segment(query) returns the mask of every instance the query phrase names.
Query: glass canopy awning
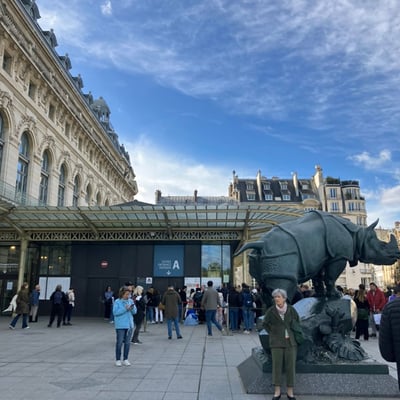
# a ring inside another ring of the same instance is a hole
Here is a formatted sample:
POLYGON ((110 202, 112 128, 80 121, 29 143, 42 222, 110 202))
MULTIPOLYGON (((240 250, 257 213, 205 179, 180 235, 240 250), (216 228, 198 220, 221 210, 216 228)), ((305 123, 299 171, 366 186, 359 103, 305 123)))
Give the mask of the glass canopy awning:
POLYGON ((45 241, 64 240, 194 240, 253 240, 269 230, 274 225, 301 217, 304 213, 304 209, 295 204, 251 204, 229 205, 181 205, 171 206, 149 205, 70 207, 50 207, 14 206, 3 201, 0 204, 0 241, 11 237, 45 241))

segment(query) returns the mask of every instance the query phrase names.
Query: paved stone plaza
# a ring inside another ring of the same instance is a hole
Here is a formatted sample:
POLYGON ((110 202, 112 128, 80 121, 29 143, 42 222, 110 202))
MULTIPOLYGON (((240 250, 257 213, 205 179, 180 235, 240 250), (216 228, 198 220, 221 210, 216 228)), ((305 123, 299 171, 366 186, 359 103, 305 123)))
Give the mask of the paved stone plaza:
MULTIPOLYGON (((131 367, 115 367, 114 362, 115 332, 113 325, 101 319, 77 318, 72 320, 73 326, 47 328, 48 317, 39 317, 39 323, 30 323, 30 329, 22 330, 20 320, 15 330, 8 329, 10 318, 2 316, 0 320, 0 400, 69 400, 73 399, 120 400, 174 400, 178 399, 215 400, 262 400, 272 398, 272 394, 246 394, 237 367, 250 356, 252 348, 260 346, 257 334, 237 334, 222 337, 214 327, 214 337, 207 337, 205 325, 182 327, 183 340, 168 340, 166 324, 148 325, 145 332, 139 334, 143 345, 132 345, 130 353, 131 367)), ((384 362, 379 354, 377 339, 361 343, 373 360, 384 362)), ((327 400, 352 399, 357 397, 335 396, 322 396, 317 393, 297 395, 297 400, 323 399, 327 400)), ((397 378, 395 364, 389 364, 390 375, 397 378)))

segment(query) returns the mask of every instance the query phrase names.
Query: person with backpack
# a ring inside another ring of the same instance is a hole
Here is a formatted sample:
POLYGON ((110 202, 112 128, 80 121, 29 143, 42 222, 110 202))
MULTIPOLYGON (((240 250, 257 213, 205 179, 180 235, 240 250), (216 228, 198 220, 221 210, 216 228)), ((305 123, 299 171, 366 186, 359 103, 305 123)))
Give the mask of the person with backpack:
POLYGON ((254 304, 254 300, 251 292, 249 286, 248 286, 244 284, 241 286, 243 287, 242 292, 242 311, 243 315, 244 329, 243 333, 248 334, 252 331, 254 324, 254 310, 253 312, 254 307, 253 302, 254 304))
POLYGON ((57 315, 57 328, 61 327, 61 324, 64 312, 64 304, 68 302, 66 295, 62 290, 62 285, 58 284, 56 287, 54 292, 50 295, 51 309, 50 318, 48 326, 50 329, 54 321, 57 315))

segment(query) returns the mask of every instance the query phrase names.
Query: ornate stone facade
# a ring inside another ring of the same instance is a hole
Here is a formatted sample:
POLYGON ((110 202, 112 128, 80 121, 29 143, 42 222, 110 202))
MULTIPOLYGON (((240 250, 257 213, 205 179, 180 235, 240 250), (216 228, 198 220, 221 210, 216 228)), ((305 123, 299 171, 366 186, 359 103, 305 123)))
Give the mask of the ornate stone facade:
POLYGON ((12 2, 0 1, 0 186, 0 197, 16 204, 62 206, 112 205, 132 201, 138 191, 134 172, 127 153, 118 140, 118 136, 111 126, 109 118, 110 111, 104 99, 93 100, 93 95, 82 93, 83 81, 81 76, 74 77, 70 75, 71 63, 68 55, 59 56, 56 51, 57 41, 54 31, 42 31, 37 21, 41 16, 34 0, 17 0, 12 2))

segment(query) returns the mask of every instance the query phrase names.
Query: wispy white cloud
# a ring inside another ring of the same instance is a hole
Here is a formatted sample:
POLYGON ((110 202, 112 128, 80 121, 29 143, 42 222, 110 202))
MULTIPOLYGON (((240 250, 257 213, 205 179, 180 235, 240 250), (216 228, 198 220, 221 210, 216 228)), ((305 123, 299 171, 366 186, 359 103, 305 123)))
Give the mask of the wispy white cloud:
POLYGON ((364 168, 368 170, 374 170, 382 168, 386 164, 388 164, 391 160, 391 154, 390 150, 385 149, 385 150, 380 151, 377 157, 373 157, 369 152, 364 152, 348 157, 355 162, 353 163, 360 165, 364 168))
POLYGON ((100 6, 102 14, 108 16, 112 15, 112 4, 110 0, 107 0, 100 6))

